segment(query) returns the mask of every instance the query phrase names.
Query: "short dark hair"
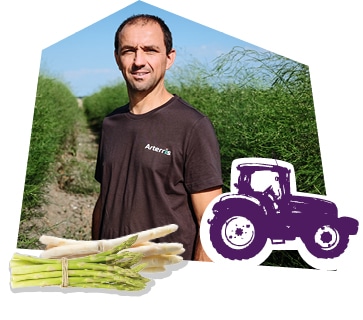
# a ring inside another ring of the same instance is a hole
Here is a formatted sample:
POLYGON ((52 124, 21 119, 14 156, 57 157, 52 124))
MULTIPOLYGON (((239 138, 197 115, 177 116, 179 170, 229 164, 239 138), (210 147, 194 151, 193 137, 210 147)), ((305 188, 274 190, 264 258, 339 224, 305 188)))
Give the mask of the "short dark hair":
POLYGON ((151 21, 157 23, 161 28, 164 35, 164 43, 166 48, 166 52, 168 55, 171 51, 173 47, 172 35, 170 30, 169 28, 163 20, 159 17, 153 15, 147 14, 138 14, 130 17, 123 21, 121 25, 118 28, 115 34, 114 45, 114 49, 117 53, 119 45, 119 34, 123 28, 127 25, 137 24, 140 20, 141 21, 145 24, 146 24, 151 21))

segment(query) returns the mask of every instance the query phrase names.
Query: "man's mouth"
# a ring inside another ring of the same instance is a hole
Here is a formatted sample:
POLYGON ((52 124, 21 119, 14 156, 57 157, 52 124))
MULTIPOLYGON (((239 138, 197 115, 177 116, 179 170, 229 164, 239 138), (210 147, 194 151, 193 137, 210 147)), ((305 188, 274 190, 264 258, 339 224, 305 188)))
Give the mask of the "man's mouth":
POLYGON ((139 71, 137 72, 132 72, 132 75, 136 77, 142 77, 148 74, 149 73, 145 71, 143 72, 139 71))

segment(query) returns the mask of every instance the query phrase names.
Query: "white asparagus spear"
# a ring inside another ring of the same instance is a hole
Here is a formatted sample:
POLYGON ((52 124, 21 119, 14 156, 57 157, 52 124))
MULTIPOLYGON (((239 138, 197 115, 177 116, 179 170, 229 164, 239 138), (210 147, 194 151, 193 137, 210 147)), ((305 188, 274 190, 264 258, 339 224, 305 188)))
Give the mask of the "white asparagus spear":
POLYGON ((46 250, 55 247, 67 245, 72 245, 79 244, 84 241, 82 240, 75 240, 71 239, 63 238, 52 236, 46 235, 42 235, 39 239, 39 240, 41 243, 46 245, 46 250))
MULTIPOLYGON (((178 226, 176 225, 166 225, 168 226, 159 227, 147 230, 137 233, 113 239, 97 240, 77 240, 61 238, 49 236, 43 236, 39 239, 43 244, 47 244, 47 248, 39 256, 43 258, 57 258, 66 257, 68 258, 84 256, 97 253, 108 250, 117 245, 123 242, 130 237, 136 234, 139 236, 133 245, 133 247, 144 247, 139 250, 147 251, 145 244, 150 243, 148 244, 156 245, 149 241, 166 235, 177 230, 178 226)), ((149 249, 158 250, 163 253, 171 253, 175 248, 175 252, 185 252, 181 244, 175 244, 167 245, 164 244, 158 247, 150 247, 149 249), (174 249, 170 248, 174 245, 174 249)))
MULTIPOLYGON (((101 243, 93 242, 85 243, 83 242, 78 244, 61 246, 52 248, 41 252, 40 256, 43 258, 63 258, 61 257, 71 258, 80 257, 92 254, 96 254, 100 252, 105 251, 98 245, 101 243)), ((137 252, 142 253, 145 257, 165 254, 170 255, 178 255, 182 254, 185 250, 181 243, 158 243, 148 242, 140 245, 122 250, 123 251, 137 252)))
POLYGON ((63 257, 68 258, 72 258, 85 256, 102 252, 98 242, 89 242, 85 243, 84 242, 71 245, 66 245, 54 247, 43 251, 40 253, 40 257, 43 258, 54 259, 58 259, 63 257))
POLYGON ((171 233, 177 231, 178 227, 175 223, 167 225, 150 229, 136 233, 117 238, 112 239, 96 240, 78 240, 63 238, 56 237, 52 236, 42 235, 39 240, 43 244, 47 245, 46 250, 55 247, 67 245, 83 244, 94 243, 103 243, 99 246, 102 246, 105 251, 123 242, 127 239, 132 236, 137 235, 138 237, 134 245, 140 244, 154 239, 163 237, 171 233))
POLYGON ((143 257, 140 261, 140 263, 147 263, 147 267, 149 268, 154 267, 162 267, 166 265, 169 265, 178 263, 182 261, 184 259, 180 256, 174 255, 153 255, 155 256, 151 256, 143 257))
POLYGON ((140 271, 140 273, 154 273, 166 271, 166 268, 164 266, 161 266, 157 267, 147 267, 140 271))
POLYGON ((123 251, 137 252, 142 253, 145 257, 148 256, 152 256, 165 254, 172 255, 178 255, 182 254, 185 250, 182 244, 180 243, 158 243, 148 242, 148 243, 138 246, 133 246, 129 248, 122 250, 123 251))

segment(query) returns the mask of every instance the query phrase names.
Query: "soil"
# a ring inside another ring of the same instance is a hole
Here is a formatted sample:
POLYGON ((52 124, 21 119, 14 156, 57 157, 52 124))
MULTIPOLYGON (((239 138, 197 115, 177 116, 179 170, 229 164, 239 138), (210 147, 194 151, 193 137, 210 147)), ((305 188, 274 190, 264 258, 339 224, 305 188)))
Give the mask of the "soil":
MULTIPOLYGON (((76 139, 76 151, 74 154, 70 153, 66 153, 61 157, 61 161, 56 165, 57 177, 47 185, 44 197, 45 203, 35 211, 37 216, 20 224, 20 230, 26 233, 29 238, 33 237, 38 239, 43 234, 60 237, 81 240, 91 240, 91 232, 92 212, 98 196, 97 192, 90 195, 78 194, 66 191, 65 186, 72 182, 72 176, 62 174, 65 164, 75 160, 85 162, 94 169, 97 150, 97 144, 95 135, 86 125, 83 129, 78 131, 76 139), (91 153, 95 157, 89 157, 91 153)), ((80 108, 83 106, 80 99, 79 101, 80 108)), ((38 243, 39 249, 43 247, 38 243)))
POLYGON ((48 192, 45 197, 47 203, 42 206, 39 211, 45 215, 40 219, 34 219, 33 223, 37 220, 40 229, 44 230, 47 235, 83 240, 87 240, 91 239, 91 229, 92 213, 96 200, 96 196, 89 196, 74 194, 66 192, 59 187, 58 183, 54 183, 48 186, 48 192))

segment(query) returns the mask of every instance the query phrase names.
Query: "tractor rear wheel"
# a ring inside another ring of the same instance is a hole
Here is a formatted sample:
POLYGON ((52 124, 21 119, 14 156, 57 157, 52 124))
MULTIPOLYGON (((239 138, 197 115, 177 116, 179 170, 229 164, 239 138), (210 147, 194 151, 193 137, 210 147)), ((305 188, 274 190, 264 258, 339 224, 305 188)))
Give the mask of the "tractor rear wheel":
POLYGON ((211 222, 210 231, 210 239, 213 246, 219 254, 226 258, 233 260, 241 260, 253 258, 255 256, 264 248, 267 240, 266 231, 265 233, 264 217, 261 213, 261 209, 256 205, 250 205, 246 206, 242 205, 237 208, 226 208, 226 210, 220 211, 218 213, 211 222))

